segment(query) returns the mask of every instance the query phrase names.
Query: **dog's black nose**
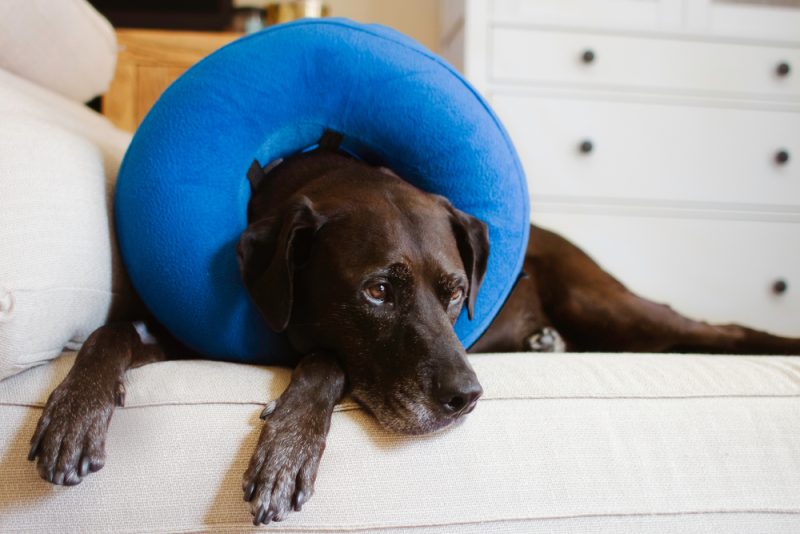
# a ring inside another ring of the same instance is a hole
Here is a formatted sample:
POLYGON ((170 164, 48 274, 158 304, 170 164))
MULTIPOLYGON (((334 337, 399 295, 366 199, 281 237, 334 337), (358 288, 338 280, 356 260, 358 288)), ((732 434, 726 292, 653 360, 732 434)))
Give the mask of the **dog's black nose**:
POLYGON ((469 413, 474 407, 483 392, 482 388, 475 375, 471 370, 459 373, 448 373, 439 379, 435 396, 447 414, 458 415, 469 413))

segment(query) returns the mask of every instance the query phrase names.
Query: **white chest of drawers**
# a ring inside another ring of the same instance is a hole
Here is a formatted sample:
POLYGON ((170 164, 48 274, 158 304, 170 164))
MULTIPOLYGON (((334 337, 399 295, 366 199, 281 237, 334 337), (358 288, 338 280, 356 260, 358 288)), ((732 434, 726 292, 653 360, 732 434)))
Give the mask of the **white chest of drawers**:
POLYGON ((634 291, 671 305, 686 314, 714 322, 740 322, 786 335, 800 335, 800 0, 442 0, 443 52, 489 100, 511 134, 527 173, 535 223, 552 228, 574 241, 634 291))

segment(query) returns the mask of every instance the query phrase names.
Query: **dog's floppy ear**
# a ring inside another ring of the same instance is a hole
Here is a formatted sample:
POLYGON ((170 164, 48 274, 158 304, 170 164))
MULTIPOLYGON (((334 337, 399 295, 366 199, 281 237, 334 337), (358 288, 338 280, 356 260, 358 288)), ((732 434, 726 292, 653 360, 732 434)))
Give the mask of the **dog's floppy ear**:
POLYGON ((312 235, 323 224, 323 218, 314 209, 312 202, 307 197, 303 196, 286 208, 281 216, 262 219, 249 225, 242 235, 237 247, 237 255, 244 283, 270 327, 278 333, 287 328, 290 319, 293 302, 293 285, 294 271, 309 253, 312 235))
POLYGON ((451 214, 451 223, 459 251, 469 282, 466 296, 468 316, 471 321, 473 316, 476 299, 481 284, 486 273, 489 251, 489 245, 487 225, 478 219, 455 208, 445 199, 444 202, 451 214))

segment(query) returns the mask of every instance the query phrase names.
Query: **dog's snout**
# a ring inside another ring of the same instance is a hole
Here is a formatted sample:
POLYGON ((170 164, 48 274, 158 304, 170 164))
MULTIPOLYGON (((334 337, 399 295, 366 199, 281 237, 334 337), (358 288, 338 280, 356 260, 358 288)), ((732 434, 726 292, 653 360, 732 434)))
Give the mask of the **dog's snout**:
POLYGON ((445 412, 452 415, 459 415, 469 413, 474 407, 483 392, 482 388, 474 372, 470 369, 459 372, 453 372, 447 373, 440 377, 437 383, 437 389, 435 393, 435 397, 441 405, 445 412))

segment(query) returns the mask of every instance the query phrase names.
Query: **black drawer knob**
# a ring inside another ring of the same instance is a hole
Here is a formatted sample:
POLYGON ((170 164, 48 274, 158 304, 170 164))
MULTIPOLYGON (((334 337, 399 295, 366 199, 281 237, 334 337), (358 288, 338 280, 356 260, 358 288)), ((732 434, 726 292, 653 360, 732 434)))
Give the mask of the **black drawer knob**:
POLYGON ((788 62, 782 62, 777 65, 776 71, 779 76, 786 76, 791 72, 791 68, 788 62))
POLYGON ((789 153, 786 149, 782 149, 777 151, 775 155, 775 160, 778 164, 783 165, 789 161, 790 157, 789 153))
POLYGON ((583 52, 582 57, 582 61, 587 64, 592 64, 595 60, 595 54, 593 50, 589 49, 588 49, 583 52))
POLYGON ((591 140, 585 140, 580 143, 579 148, 580 152, 584 154, 589 154, 595 149, 591 140))
POLYGON ((772 288, 773 293, 777 295, 781 295, 786 293, 788 289, 788 284, 786 280, 782 279, 778 279, 773 283, 772 288))

